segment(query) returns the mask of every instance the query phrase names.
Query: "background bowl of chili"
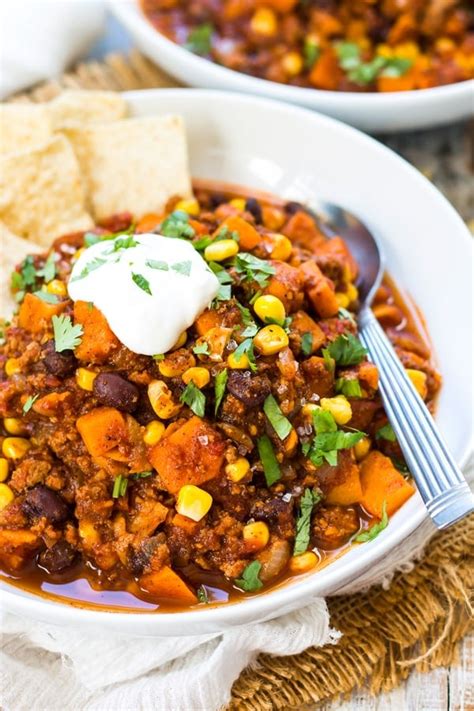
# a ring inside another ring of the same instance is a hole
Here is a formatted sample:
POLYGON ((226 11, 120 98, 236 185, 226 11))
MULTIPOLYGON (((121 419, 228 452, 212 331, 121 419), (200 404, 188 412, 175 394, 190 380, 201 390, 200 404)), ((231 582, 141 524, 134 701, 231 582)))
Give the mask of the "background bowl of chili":
MULTIPOLYGON (((406 288, 425 316, 444 383, 439 399, 436 418, 456 460, 463 465, 472 447, 472 397, 471 366, 473 357, 470 327, 472 320, 471 238, 465 224, 441 194, 421 174, 392 152, 365 135, 334 120, 306 110, 266 100, 218 91, 161 90, 126 93, 132 114, 141 116, 171 112, 183 115, 187 128, 192 174, 197 178, 235 184, 310 203, 312 194, 340 204, 359 215, 382 240, 391 274, 399 285, 406 288), (291 125, 291 136, 281 141, 291 125)), ((2 597, 4 609, 33 619, 68 625, 110 628, 125 634, 158 635, 194 634, 218 631, 230 626, 274 617, 302 606, 316 596, 334 594, 347 584, 360 578, 420 525, 427 515, 420 497, 416 494, 392 518, 388 526, 373 541, 353 548, 316 572, 293 578, 263 594, 250 595, 246 600, 189 611, 158 614, 144 610, 122 612, 102 606, 72 605, 64 598, 41 597, 2 581, 2 597)))
POLYGON ((474 79, 432 88, 382 93, 378 92, 335 91, 302 87, 270 81, 229 69, 206 59, 175 43, 155 29, 144 14, 136 0, 114 0, 111 4, 112 11, 131 34, 138 48, 153 61, 171 75, 185 84, 200 88, 220 89, 243 92, 280 100, 317 110, 369 132, 385 132, 420 129, 444 124, 467 118, 472 114, 474 79))

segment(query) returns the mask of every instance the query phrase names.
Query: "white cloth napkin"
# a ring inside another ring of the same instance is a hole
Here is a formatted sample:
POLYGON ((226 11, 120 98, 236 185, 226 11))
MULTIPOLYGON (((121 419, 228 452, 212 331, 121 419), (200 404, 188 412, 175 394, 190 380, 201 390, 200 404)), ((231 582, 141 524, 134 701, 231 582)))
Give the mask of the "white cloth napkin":
POLYGON ((105 9, 103 3, 95 0, 0 0, 0 99, 24 88, 29 87, 42 80, 58 76, 74 61, 82 57, 103 32, 105 20, 105 9))
MULTIPOLYGON (((3 644, 1 682, 4 711, 152 711, 216 711, 229 701, 232 684, 246 666, 255 662, 260 652, 283 656, 299 653, 308 647, 337 643, 341 633, 331 628, 325 600, 320 598, 300 610, 271 621, 230 629, 222 634, 188 637, 164 638, 135 638, 98 634, 94 636, 70 629, 35 623, 9 615, 3 615, 3 644)), ((409 571, 436 530, 430 521, 425 521, 421 526, 378 564, 337 593, 348 593, 364 590, 375 584, 389 585, 395 571, 409 571)), ((472 460, 467 468, 469 480, 473 479, 472 460)))

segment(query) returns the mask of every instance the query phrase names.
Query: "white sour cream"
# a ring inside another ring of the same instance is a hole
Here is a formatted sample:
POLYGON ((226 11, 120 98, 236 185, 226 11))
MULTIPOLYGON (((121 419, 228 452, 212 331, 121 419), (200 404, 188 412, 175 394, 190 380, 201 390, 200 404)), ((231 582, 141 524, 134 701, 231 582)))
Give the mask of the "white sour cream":
POLYGON ((104 315, 112 331, 125 346, 135 353, 153 355, 167 352, 175 345, 183 331, 189 327, 211 302, 218 292, 219 282, 204 260, 189 242, 182 239, 170 238, 155 234, 133 235, 134 246, 118 248, 127 236, 99 242, 85 250, 74 265, 68 287, 71 300, 92 302, 104 315))

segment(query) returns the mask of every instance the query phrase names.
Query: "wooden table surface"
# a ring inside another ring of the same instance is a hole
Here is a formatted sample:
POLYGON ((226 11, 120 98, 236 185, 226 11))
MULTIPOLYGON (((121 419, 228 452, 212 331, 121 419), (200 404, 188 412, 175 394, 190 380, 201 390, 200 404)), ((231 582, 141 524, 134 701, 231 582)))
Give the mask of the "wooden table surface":
MULTIPOLYGON (((385 136, 380 139, 411 162, 439 187, 474 231, 473 147, 472 130, 465 123, 434 130, 385 136)), ((356 692, 348 701, 329 704, 321 711, 474 711, 474 636, 465 639, 461 646, 459 663, 448 668, 440 668, 428 673, 414 672, 405 684, 390 692, 373 697, 367 692, 356 692)), ((89 54, 90 58, 99 59, 109 52, 130 50, 132 43, 125 30, 113 19, 109 17, 105 34, 89 54)))

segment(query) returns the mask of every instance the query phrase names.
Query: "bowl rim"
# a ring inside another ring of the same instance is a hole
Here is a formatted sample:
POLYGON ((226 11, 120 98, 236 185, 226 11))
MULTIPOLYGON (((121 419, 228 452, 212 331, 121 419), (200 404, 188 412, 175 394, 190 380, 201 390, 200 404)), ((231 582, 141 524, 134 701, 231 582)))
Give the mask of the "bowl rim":
MULTIPOLYGON (((54 618, 54 623, 76 625, 89 624, 99 627, 117 630, 126 635, 136 635, 138 623, 148 624, 154 636, 183 634, 176 627, 186 628, 188 622, 194 629, 196 621, 206 630, 190 634, 207 634, 209 630, 222 631, 227 627, 275 618, 285 613, 287 608, 301 599, 304 606, 317 597, 335 594, 357 576, 362 574, 413 533, 428 517, 418 492, 404 506, 414 501, 416 506, 411 516, 401 520, 395 528, 388 527, 376 540, 375 548, 372 541, 359 548, 361 553, 356 560, 345 557, 347 564, 341 571, 329 564, 324 568, 325 578, 323 586, 319 577, 309 573, 290 585, 283 585, 250 597, 225 604, 172 613, 155 611, 150 612, 106 610, 87 606, 81 607, 80 603, 48 598, 1 580, 0 587, 3 609, 28 618, 41 620, 54 618), (329 593, 313 592, 317 587, 331 588, 329 593)), ((459 238, 472 250, 471 235, 463 220, 442 193, 424 176, 403 158, 377 140, 357 129, 338 120, 304 107, 287 104, 268 98, 241 94, 229 91, 183 88, 158 88, 121 93, 134 112, 134 102, 163 100, 178 95, 199 100, 210 106, 214 100, 225 98, 236 103, 265 107, 307 117, 323 128, 336 126, 338 131, 379 151, 381 155, 388 155, 435 197, 451 213, 450 218, 459 224, 459 238)), ((464 468, 474 448, 474 431, 458 456, 458 465, 464 468)), ((394 515, 394 519, 402 512, 403 507, 394 515)))
POLYGON ((428 104, 439 101, 454 101, 461 96, 467 95, 474 90, 474 79, 423 89, 392 92, 357 92, 322 90, 317 88, 293 86, 257 77, 231 69, 193 53, 168 38, 153 26, 141 9, 138 0, 107 0, 112 11, 126 26, 130 22, 138 29, 143 32, 173 59, 178 60, 189 67, 193 65, 217 80, 226 81, 232 85, 241 84, 241 89, 248 89, 256 94, 267 93, 272 98, 290 102, 301 102, 308 106, 320 100, 322 106, 325 102, 336 108, 352 105, 355 109, 368 108, 390 107, 396 103, 397 107, 412 106, 424 102, 428 104))

